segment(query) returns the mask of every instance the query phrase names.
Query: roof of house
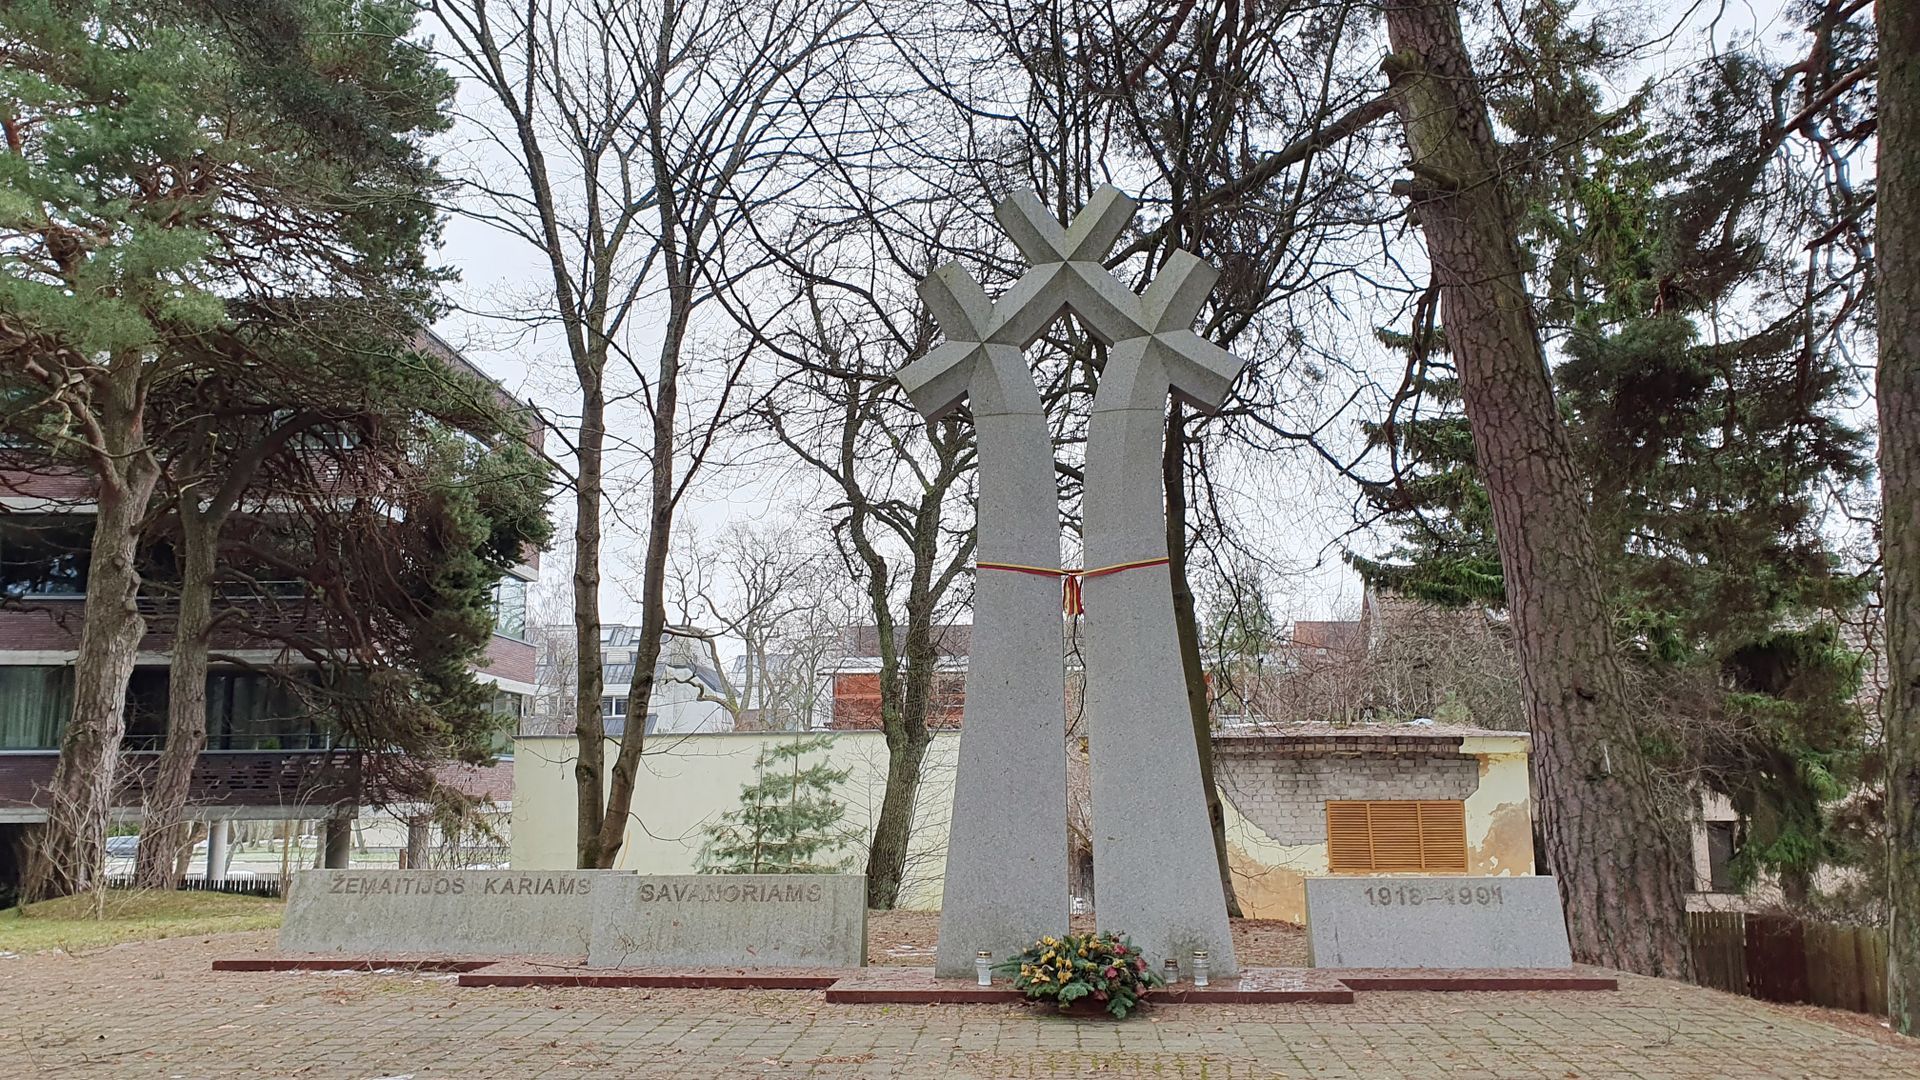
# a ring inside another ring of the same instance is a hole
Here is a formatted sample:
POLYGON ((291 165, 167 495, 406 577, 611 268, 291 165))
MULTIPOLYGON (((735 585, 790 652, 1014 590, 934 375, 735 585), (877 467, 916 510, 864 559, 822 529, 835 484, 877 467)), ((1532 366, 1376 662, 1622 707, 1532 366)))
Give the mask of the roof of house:
POLYGON ((513 796, 514 763, 510 757, 488 766, 477 766, 455 763, 441 766, 436 772, 436 778, 442 783, 472 798, 490 800, 496 803, 511 803, 513 796))
POLYGON ((1364 624, 1357 620, 1316 621, 1299 620, 1294 623, 1291 644, 1297 648, 1315 648, 1333 651, 1352 651, 1360 649, 1364 643, 1364 624))
POLYGON ((1213 745, 1222 752, 1277 753, 1287 757, 1305 754, 1383 754, 1457 751, 1465 738, 1495 738, 1531 740, 1526 730, 1505 730, 1421 721, 1402 723, 1368 723, 1347 725, 1324 722, 1298 723, 1269 723, 1215 732, 1213 745))
MULTIPOLYGON (((841 634, 841 653, 849 657, 874 657, 880 654, 878 627, 868 624, 843 627, 841 634)), ((968 656, 970 652, 972 624, 951 623, 934 628, 933 634, 938 655, 950 658, 968 656)), ((896 635, 904 635, 904 628, 896 628, 896 635)), ((904 643, 897 640, 896 647, 904 643)))
MULTIPOLYGON (((670 663, 663 661, 655 665, 654 676, 656 684, 671 681, 685 681, 685 676, 676 673, 690 673, 692 679, 707 689, 717 693, 725 693, 725 687, 718 673, 711 668, 701 664, 670 663)), ((607 687, 632 686, 637 665, 630 662, 605 664, 603 671, 603 682, 607 687)))

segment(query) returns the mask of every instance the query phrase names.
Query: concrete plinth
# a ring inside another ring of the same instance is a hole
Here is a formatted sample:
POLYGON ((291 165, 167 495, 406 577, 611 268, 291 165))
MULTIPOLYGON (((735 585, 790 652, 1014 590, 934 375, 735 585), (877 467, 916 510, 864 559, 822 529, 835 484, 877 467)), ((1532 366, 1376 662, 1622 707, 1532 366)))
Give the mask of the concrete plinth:
POLYGON ((1524 877, 1411 877, 1317 878, 1306 881, 1308 940, 1313 965, 1322 968, 1448 968, 1565 969, 1571 965, 1569 942, 1556 884, 1550 876, 1524 877))
POLYGON ((279 941, 282 951, 372 956, 501 957, 511 955, 581 957, 589 949, 595 892, 632 875, 625 871, 468 871, 319 869, 300 872, 292 884, 279 941))
POLYGON ((857 968, 866 962, 866 879, 859 875, 651 875, 606 881, 593 898, 588 967, 666 967, 857 968))

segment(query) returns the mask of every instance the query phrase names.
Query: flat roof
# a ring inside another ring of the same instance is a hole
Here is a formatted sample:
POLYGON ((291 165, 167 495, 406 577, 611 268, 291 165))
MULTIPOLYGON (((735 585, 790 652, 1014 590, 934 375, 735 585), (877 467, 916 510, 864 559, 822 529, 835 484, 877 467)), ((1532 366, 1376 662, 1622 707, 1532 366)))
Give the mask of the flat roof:
POLYGON ((1529 731, 1486 728, 1468 725, 1417 722, 1340 724, 1328 722, 1305 722, 1301 723, 1266 723, 1215 730, 1214 737, 1217 742, 1230 742, 1237 739, 1311 738, 1316 739, 1415 739, 1510 738, 1530 739, 1529 731))

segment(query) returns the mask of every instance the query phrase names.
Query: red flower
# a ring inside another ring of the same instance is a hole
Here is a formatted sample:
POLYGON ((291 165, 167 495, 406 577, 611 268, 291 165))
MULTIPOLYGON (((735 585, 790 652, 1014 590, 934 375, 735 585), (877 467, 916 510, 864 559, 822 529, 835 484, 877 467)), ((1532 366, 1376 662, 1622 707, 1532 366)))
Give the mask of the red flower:
POLYGON ((1115 945, 1113 951, 1116 956, 1126 956, 1128 949, 1123 945, 1115 945))
POLYGON ((1116 978, 1118 974, 1118 969, 1110 966, 1103 970, 1103 976, 1108 979, 1116 978))
POLYGON ((1136 959, 1134 962, 1136 970, 1141 971, 1145 971, 1145 963, 1144 959, 1136 959))

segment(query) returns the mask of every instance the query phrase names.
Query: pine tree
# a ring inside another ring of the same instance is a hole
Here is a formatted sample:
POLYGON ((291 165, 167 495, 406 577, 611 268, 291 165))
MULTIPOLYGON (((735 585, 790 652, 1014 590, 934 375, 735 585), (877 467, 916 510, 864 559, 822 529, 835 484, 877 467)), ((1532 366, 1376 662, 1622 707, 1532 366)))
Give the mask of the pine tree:
POLYGON ((21 0, 0 7, 6 63, 0 66, 0 231, 11 238, 0 254, 0 398, 15 405, 3 419, 50 452, 43 463, 84 472, 92 480, 96 507, 83 630, 74 667, 74 704, 49 797, 52 809, 29 874, 29 896, 48 897, 91 888, 100 866, 128 679, 146 625, 139 609, 138 541, 163 471, 148 404, 194 373, 194 343, 231 325, 236 307, 328 295, 385 301, 425 316, 442 274, 427 264, 426 247, 439 223, 432 199, 438 179, 420 141, 445 127, 453 82, 412 35, 417 10, 408 0, 269 0, 163 0, 139 6, 95 0, 21 0))
MULTIPOLYGON (((1810 215, 1771 162, 1766 91, 1770 74, 1743 57, 1724 58, 1670 99, 1644 93, 1608 108, 1590 75, 1605 65, 1607 43, 1596 28, 1572 29, 1564 3, 1532 8, 1523 36, 1508 43, 1507 65, 1530 75, 1488 93, 1493 114, 1515 135, 1506 148, 1540 322, 1559 348, 1552 379, 1588 497, 1617 633, 1667 723, 1651 747, 1667 769, 1691 772, 1730 798, 1748 827, 1734 869, 1747 879, 1762 868, 1780 873, 1789 893, 1804 894, 1815 867, 1839 854, 1821 809, 1859 776, 1864 723, 1855 702, 1859 659, 1841 646, 1831 617, 1860 603, 1867 581, 1847 571, 1820 521, 1825 494, 1865 479, 1867 439, 1842 417, 1847 392, 1843 359, 1807 336, 1823 313, 1776 292, 1800 246, 1779 244, 1777 231, 1810 215), (1752 310, 1769 316, 1757 326, 1727 314, 1752 310)), ((1494 526, 1441 329, 1382 335, 1413 359, 1412 403, 1370 434, 1411 469, 1408 478, 1370 490, 1369 501, 1397 529, 1398 541, 1383 557, 1351 559, 1373 583, 1442 604, 1505 606, 1494 526)))
POLYGON ((830 750, 833 739, 821 735, 782 741, 764 746, 756 757, 756 781, 742 787, 739 808, 722 814, 719 824, 706 827, 707 839, 700 856, 700 872, 745 874, 836 873, 845 867, 849 857, 836 855, 849 838, 843 823, 847 807, 836 798, 833 789, 851 776, 851 769, 833 767, 826 759, 802 766, 805 757, 830 750))

